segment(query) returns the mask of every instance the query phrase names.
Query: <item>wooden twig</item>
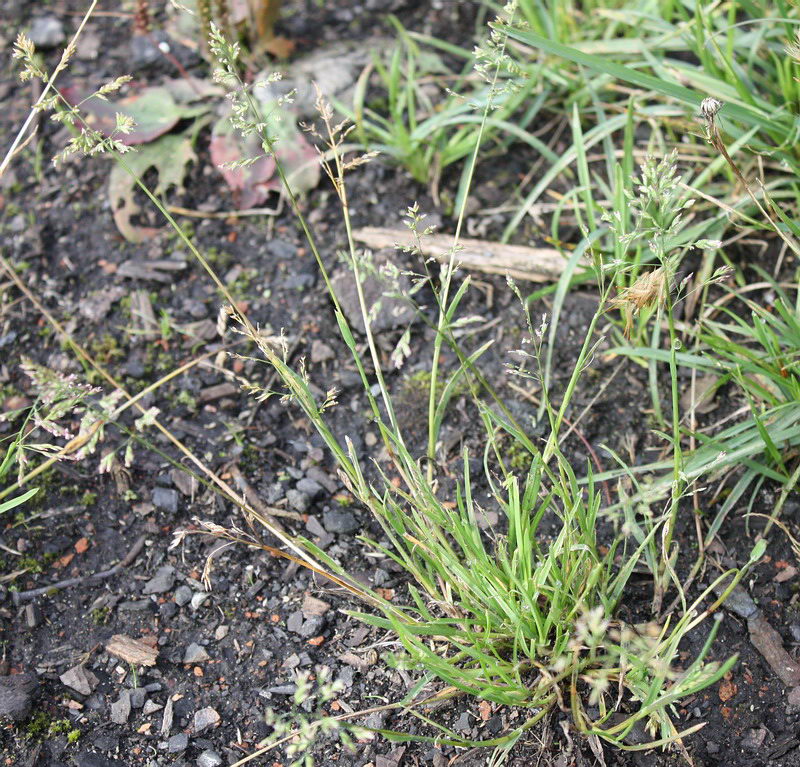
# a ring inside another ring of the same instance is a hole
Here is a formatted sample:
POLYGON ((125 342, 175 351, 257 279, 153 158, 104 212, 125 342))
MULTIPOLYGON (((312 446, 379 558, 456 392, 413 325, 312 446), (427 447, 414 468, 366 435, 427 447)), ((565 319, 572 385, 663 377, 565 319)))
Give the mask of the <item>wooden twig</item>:
POLYGON ((88 575, 64 580, 45 586, 21 592, 11 592, 15 606, 46 594, 93 580, 101 580, 112 576, 132 564, 141 551, 145 544, 146 536, 142 535, 135 542, 124 558, 117 564, 106 570, 88 575))
MULTIPOLYGON (((516 279, 537 282, 550 282, 558 280, 564 270, 567 260, 561 251, 554 248, 519 246, 473 239, 459 239, 455 260, 463 269, 493 274, 505 275, 516 279)), ((432 257, 441 262, 449 262, 453 239, 451 235, 426 235, 418 239, 410 230, 375 227, 365 227, 354 232, 355 239, 374 249, 398 246, 407 247, 422 245, 423 255, 432 257)))

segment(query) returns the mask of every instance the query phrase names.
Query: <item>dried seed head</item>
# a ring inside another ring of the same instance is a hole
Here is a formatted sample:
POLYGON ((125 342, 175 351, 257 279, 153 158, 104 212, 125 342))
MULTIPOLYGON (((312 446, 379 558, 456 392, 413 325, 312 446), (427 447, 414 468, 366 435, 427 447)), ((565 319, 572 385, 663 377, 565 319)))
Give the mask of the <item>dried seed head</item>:
POLYGON ((712 122, 723 105, 723 102, 713 97, 709 96, 702 100, 700 107, 701 116, 708 122, 712 122))
POLYGON ((611 301, 611 306, 621 309, 626 317, 625 334, 628 338, 633 325, 633 317, 639 313, 643 308, 663 304, 666 298, 667 282, 666 270, 663 266, 642 275, 629 287, 621 291, 618 296, 611 301))

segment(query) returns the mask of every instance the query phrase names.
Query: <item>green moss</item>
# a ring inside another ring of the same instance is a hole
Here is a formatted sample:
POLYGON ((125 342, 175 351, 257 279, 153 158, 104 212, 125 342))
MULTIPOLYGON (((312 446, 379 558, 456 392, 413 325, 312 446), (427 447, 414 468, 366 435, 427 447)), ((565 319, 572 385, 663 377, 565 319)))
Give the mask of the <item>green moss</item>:
POLYGON ((89 348, 96 360, 102 364, 106 365, 115 359, 123 356, 124 352, 120 347, 117 338, 110 334, 105 334, 101 337, 92 339, 89 348))
POLYGON ((107 606, 91 609, 90 615, 92 622, 96 625, 104 625, 108 622, 111 612, 111 608, 107 606))
POLYGON ((73 744, 81 737, 81 731, 77 728, 67 719, 54 719, 44 711, 39 710, 35 712, 23 726, 22 729, 27 739, 36 740, 44 740, 59 735, 66 735, 68 743, 73 744))
POLYGON ((97 493, 90 491, 85 491, 81 497, 80 501, 81 505, 88 507, 94 505, 97 499, 97 493))
POLYGON ((34 574, 41 573, 60 556, 55 552, 51 552, 42 555, 40 558, 30 557, 23 557, 16 561, 16 566, 20 569, 25 569, 34 574))

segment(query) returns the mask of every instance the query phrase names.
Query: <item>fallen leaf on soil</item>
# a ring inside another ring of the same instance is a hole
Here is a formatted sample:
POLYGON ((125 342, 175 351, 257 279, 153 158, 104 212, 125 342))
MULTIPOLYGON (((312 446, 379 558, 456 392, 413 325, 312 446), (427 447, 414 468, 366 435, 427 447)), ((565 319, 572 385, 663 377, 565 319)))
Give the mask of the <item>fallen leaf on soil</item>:
POLYGON ((737 685, 733 682, 729 680, 724 680, 720 683, 719 690, 719 697, 722 702, 726 702, 736 695, 738 691, 737 685))
MULTIPOLYGON (((472 239, 460 239, 456 262, 465 269, 509 276, 516 279, 538 282, 548 282, 558 280, 568 262, 561 252, 553 248, 520 246, 472 239)), ((365 227, 354 232, 355 239, 376 250, 395 246, 412 247, 417 244, 414 234, 407 229, 399 229, 375 227, 365 227)), ((453 236, 446 235, 429 235, 421 239, 423 255, 432 257, 441 262, 449 262, 453 236)))
POLYGON ((73 105, 79 105, 87 123, 94 129, 108 137, 115 133, 117 122, 117 112, 133 119, 135 128, 128 134, 116 134, 115 138, 129 146, 149 143, 168 132, 182 119, 200 116, 209 110, 209 105, 190 104, 210 94, 198 86, 196 91, 181 80, 170 80, 159 86, 144 88, 124 98, 114 101, 94 96, 87 97, 76 87, 66 88, 63 93, 66 99, 73 105))
POLYGON ((106 652, 135 666, 139 665, 150 666, 155 665, 158 651, 143 641, 133 639, 125 635, 113 635, 106 646, 106 652))
POLYGON ((491 704, 485 700, 481 700, 478 705, 481 720, 485 722, 491 718, 492 711, 491 704))
POLYGON ((74 546, 76 553, 81 554, 85 553, 89 547, 89 543, 87 538, 83 537, 76 542, 74 546))
MULTIPOLYGON (((282 192, 282 185, 277 173, 275 158, 264 154, 259 136, 253 134, 244 138, 234 129, 227 114, 213 126, 210 148, 212 162, 219 168, 226 182, 233 192, 236 205, 241 209, 257 207, 265 202, 271 192, 282 192), (247 163, 239 167, 230 167, 243 162, 247 163)), ((319 183, 320 169, 317 154, 297 127, 294 116, 287 110, 278 108, 276 103, 262 105, 265 116, 276 139, 275 154, 285 173, 293 192, 299 195, 313 188, 319 183)))
MULTIPOLYGON (((183 183, 189 163, 197 160, 193 149, 191 137, 185 134, 165 135, 157 141, 142 147, 135 153, 126 154, 126 164, 141 180, 149 169, 155 169, 158 175, 158 180, 152 191, 156 196, 162 196, 173 186, 180 192, 183 188, 183 183)), ((108 192, 114 220, 120 233, 130 242, 139 243, 155 235, 161 229, 136 225, 132 219, 142 210, 134 200, 134 193, 137 186, 136 181, 119 165, 114 165, 110 173, 108 185, 108 192)))

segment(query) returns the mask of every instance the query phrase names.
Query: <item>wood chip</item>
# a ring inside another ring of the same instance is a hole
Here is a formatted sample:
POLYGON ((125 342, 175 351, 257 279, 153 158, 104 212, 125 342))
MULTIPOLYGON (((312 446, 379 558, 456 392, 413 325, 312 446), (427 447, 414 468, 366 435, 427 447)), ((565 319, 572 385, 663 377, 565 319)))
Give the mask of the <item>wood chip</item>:
POLYGON ((156 318, 148 292, 144 290, 137 290, 131 292, 130 299, 130 308, 134 329, 134 336, 147 340, 152 340, 158 337, 159 333, 159 324, 156 318))
POLYGON ((136 640, 124 635, 113 635, 106 646, 106 651, 110 654, 123 660, 135 666, 151 666, 155 665, 158 651, 141 640, 136 640))
POLYGON ((783 642, 781 636, 767 621, 761 614, 757 614, 748 619, 748 626, 751 642, 764 657, 774 672, 786 687, 795 687, 800 685, 800 666, 788 653, 783 646, 783 642))
POLYGON ((201 402, 205 403, 226 397, 232 396, 238 394, 239 389, 235 384, 228 382, 218 384, 208 387, 200 391, 198 399, 201 402))
MULTIPOLYGON (((473 239, 460 239, 456 262, 464 269, 493 274, 507 275, 515 279, 537 282, 556 282, 563 272, 567 261, 562 252, 554 248, 512 245, 473 239)), ((416 245, 416 238, 410 230, 375 227, 365 227, 354 232, 355 239, 374 249, 416 245)), ((422 238, 423 255, 432 257, 441 262, 449 261, 453 238, 449 235, 429 235, 422 238)))
POLYGON ((171 272, 183 270, 187 267, 185 261, 171 260, 139 261, 129 260, 120 265, 117 270, 117 275, 134 279, 151 280, 167 284, 172 282, 176 279, 171 272))

